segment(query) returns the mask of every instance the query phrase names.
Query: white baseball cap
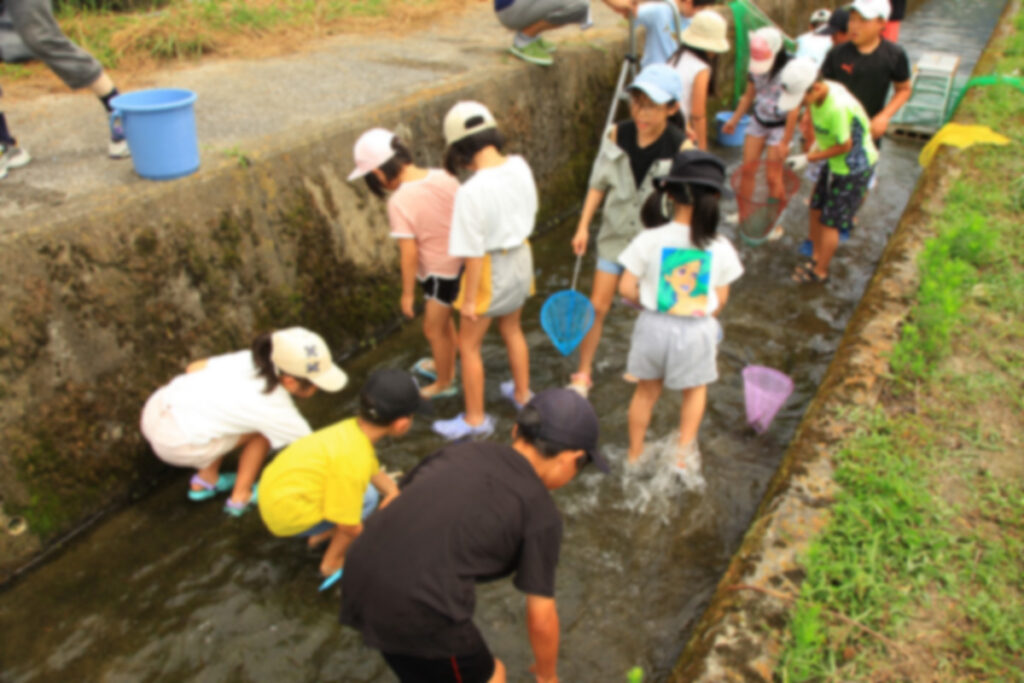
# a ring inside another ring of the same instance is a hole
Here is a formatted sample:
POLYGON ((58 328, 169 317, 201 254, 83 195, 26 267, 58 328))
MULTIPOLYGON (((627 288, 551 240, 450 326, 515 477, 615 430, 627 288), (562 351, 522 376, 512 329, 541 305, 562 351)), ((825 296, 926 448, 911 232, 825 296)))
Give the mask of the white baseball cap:
POLYGON ((307 379, 319 388, 329 392, 339 391, 345 387, 348 381, 346 374, 332 362, 331 352, 322 337, 309 330, 299 326, 276 331, 271 336, 272 343, 271 360, 278 372, 287 374, 300 379, 307 379))
POLYGON ((485 130, 497 128, 497 124, 493 116, 486 106, 478 102, 472 101, 459 101, 446 114, 443 125, 443 131, 446 144, 450 145, 466 137, 485 130))
POLYGON ((811 59, 802 57, 790 60, 783 69, 780 75, 780 83, 782 90, 777 106, 780 111, 788 112, 798 107, 802 101, 806 93, 817 79, 819 70, 817 66, 811 59))
POLYGON ((888 20, 891 14, 891 6, 889 0, 855 0, 850 8, 850 12, 856 12, 862 16, 866 20, 879 19, 888 20))
POLYGON ((396 154, 392 146, 395 135, 391 132, 382 128, 374 128, 365 132, 359 137, 354 146, 353 153, 356 168, 348 175, 349 182, 365 176, 391 159, 396 154))
POLYGON ((812 13, 810 17, 809 23, 813 25, 825 24, 829 21, 831 14, 831 10, 824 8, 819 8, 812 13))

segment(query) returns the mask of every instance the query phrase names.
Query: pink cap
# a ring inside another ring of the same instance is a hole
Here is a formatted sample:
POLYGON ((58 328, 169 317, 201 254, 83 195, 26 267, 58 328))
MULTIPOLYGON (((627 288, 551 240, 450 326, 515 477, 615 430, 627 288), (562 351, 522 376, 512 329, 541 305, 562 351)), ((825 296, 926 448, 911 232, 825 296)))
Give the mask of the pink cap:
POLYGON ((391 159, 395 153, 392 145, 395 135, 391 132, 382 128, 374 128, 363 133, 355 143, 354 150, 355 169, 349 175, 347 180, 351 181, 365 176, 391 159))
POLYGON ((770 70, 775 58, 775 56, 766 38, 760 35, 755 34, 751 34, 749 41, 749 50, 750 60, 748 69, 750 74, 762 74, 766 73, 770 70))

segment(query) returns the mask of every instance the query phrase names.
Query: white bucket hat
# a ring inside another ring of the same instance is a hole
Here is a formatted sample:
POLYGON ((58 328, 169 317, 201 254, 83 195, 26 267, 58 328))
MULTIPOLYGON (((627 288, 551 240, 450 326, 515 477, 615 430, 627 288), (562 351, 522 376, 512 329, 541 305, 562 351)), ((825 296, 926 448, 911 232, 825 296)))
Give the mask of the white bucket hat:
POLYGON ((319 388, 329 392, 339 391, 345 387, 348 381, 347 376, 332 360, 331 353, 325 341, 317 334, 305 328, 293 327, 275 331, 271 337, 272 343, 271 360, 278 372, 287 374, 300 379, 307 379, 319 388))
POLYGON ((392 132, 382 128, 374 128, 365 132, 359 137, 354 146, 353 153, 356 168, 348 175, 348 180, 352 181, 365 176, 391 159, 395 153, 392 145, 395 136, 392 132))
POLYGON ((683 43, 691 47, 717 53, 727 52, 730 47, 727 37, 727 24, 724 18, 714 10, 703 10, 696 13, 681 37, 683 43))

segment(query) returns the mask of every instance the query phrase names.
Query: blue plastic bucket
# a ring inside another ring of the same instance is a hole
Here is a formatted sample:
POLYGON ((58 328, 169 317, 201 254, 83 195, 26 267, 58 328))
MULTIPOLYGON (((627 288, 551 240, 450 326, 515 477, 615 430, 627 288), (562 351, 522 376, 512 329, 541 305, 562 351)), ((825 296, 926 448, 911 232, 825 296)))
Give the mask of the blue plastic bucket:
POLYGON ((111 121, 121 120, 136 172, 142 177, 153 180, 170 180, 194 173, 199 167, 200 161, 193 105, 197 97, 195 93, 184 89, 152 89, 120 94, 112 100, 111 121))
POLYGON ((750 115, 744 115, 737 124, 735 132, 731 134, 724 133, 723 127, 731 118, 734 112, 730 111, 723 111, 716 114, 717 132, 717 138, 719 145, 726 147, 737 147, 742 146, 746 131, 750 121, 750 115))

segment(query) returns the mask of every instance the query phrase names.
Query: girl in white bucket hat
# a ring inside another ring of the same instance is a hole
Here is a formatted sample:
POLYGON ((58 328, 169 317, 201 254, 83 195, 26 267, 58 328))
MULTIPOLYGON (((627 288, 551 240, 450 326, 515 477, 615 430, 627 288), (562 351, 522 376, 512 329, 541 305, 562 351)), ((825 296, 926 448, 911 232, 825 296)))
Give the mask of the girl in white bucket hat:
POLYGON ((699 149, 707 149, 706 103, 709 94, 714 94, 715 55, 729 51, 730 46, 727 37, 727 24, 720 14, 713 10, 704 10, 696 13, 682 36, 682 45, 668 61, 679 73, 682 80, 683 94, 679 104, 685 119, 693 132, 699 149))
POLYGON ((294 405, 293 398, 309 398, 319 389, 330 392, 340 391, 347 383, 347 376, 332 360, 330 350, 320 336, 304 328, 292 327, 256 337, 251 348, 192 362, 184 373, 156 391, 146 402, 141 418, 141 431, 158 457, 170 465, 195 468, 198 472, 191 478, 188 499, 199 502, 210 499, 223 492, 232 491, 224 509, 231 516, 240 516, 257 500, 254 484, 270 448, 279 449, 311 433, 310 426, 294 405), (237 475, 219 473, 224 457, 237 448, 241 448, 237 475))

